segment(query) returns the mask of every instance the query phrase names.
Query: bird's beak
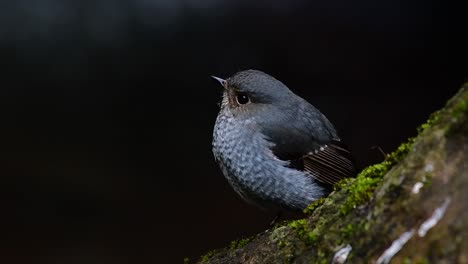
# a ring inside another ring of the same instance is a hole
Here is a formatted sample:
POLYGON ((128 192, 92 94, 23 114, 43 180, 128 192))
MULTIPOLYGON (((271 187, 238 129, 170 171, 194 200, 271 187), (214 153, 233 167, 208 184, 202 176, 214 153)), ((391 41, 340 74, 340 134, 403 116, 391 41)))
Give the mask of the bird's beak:
POLYGON ((226 80, 223 79, 215 76, 211 76, 211 77, 220 83, 224 88, 225 89, 227 89, 227 84, 226 80))

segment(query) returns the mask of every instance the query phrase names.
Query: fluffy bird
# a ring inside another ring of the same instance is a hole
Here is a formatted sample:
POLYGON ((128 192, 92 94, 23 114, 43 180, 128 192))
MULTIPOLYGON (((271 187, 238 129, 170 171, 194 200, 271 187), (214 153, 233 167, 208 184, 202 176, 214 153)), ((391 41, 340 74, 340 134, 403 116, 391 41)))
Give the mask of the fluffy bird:
POLYGON ((351 154, 341 141, 330 121, 317 109, 305 100, 292 92, 286 85, 268 74, 255 70, 240 71, 226 80, 213 76, 224 88, 221 106, 214 128, 212 145, 214 156, 229 184, 244 200, 259 207, 277 212, 302 210, 315 200, 328 195, 331 191, 334 184, 343 178, 355 176, 356 170, 351 154))

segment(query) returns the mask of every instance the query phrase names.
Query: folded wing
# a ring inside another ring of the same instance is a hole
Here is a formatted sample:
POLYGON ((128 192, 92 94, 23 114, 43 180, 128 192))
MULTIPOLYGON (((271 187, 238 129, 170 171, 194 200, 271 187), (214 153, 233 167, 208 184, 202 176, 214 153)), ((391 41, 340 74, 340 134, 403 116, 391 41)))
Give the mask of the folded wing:
POLYGON ((318 149, 310 152, 300 158, 301 169, 323 184, 332 186, 342 179, 349 177, 354 177, 356 174, 355 164, 351 155, 347 148, 339 141, 333 141, 328 144, 324 145, 318 149))

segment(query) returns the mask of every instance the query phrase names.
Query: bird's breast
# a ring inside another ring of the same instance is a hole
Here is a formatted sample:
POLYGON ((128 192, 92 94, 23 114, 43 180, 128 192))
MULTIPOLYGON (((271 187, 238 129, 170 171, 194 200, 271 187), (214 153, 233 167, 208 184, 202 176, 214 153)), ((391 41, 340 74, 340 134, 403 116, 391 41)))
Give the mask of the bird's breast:
POLYGON ((272 146, 255 126, 255 120, 245 120, 239 121, 229 116, 219 115, 216 122, 213 134, 213 153, 226 178, 235 191, 246 201, 264 208, 279 207, 300 210, 317 197, 321 197, 323 194, 322 190, 307 177, 301 172, 287 167, 288 162, 280 160, 274 156, 271 150, 272 146))
POLYGON ((256 156, 254 154, 256 147, 260 147, 259 145, 254 143, 252 132, 249 132, 246 126, 252 121, 237 121, 232 117, 224 115, 219 115, 216 122, 213 134, 213 152, 217 161, 223 166, 224 166, 228 173, 224 175, 229 178, 234 177, 247 177, 256 160, 256 156))
POLYGON ((261 162, 254 148, 259 146, 255 145, 251 134, 246 129, 245 125, 251 121, 236 121, 233 117, 224 115, 219 115, 216 121, 213 133, 213 151, 215 158, 219 165, 225 177, 236 192, 245 200, 254 203, 251 198, 250 190, 263 181, 258 179, 260 172, 258 168, 255 168, 255 163, 261 162))

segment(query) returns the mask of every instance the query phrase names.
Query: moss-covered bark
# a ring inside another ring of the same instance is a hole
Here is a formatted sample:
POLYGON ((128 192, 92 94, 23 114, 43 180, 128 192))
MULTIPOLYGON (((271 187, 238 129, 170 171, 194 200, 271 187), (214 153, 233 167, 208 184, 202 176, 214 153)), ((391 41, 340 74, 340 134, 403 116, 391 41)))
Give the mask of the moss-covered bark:
POLYGON ((466 154, 468 129, 468 83, 450 100, 444 108, 432 115, 428 122, 420 127, 418 136, 409 140, 388 156, 383 162, 364 169, 355 179, 348 179, 338 184, 331 195, 314 203, 306 210, 307 218, 290 222, 262 233, 249 241, 237 242, 225 249, 213 251, 199 260, 203 263, 385 263, 389 261, 393 263, 468 263, 468 175, 466 154))

